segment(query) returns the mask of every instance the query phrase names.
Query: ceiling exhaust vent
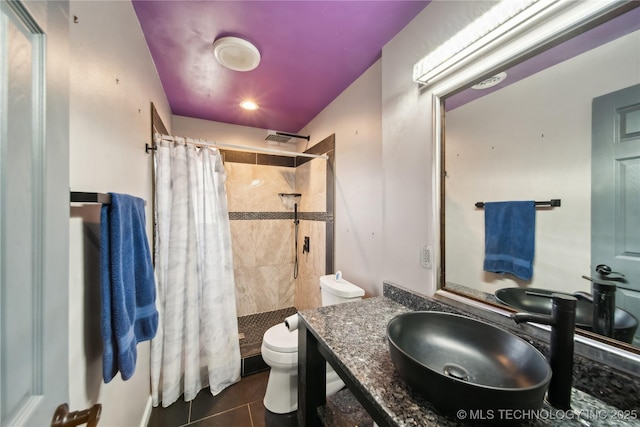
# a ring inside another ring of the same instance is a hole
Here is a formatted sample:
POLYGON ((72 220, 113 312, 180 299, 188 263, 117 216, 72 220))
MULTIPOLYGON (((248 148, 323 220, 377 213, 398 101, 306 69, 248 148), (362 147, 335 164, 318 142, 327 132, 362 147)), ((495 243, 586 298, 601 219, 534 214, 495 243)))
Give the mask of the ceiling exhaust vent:
POLYGON ((502 82, 507 76, 507 72, 502 72, 486 79, 471 87, 472 89, 479 90, 489 89, 490 88, 496 86, 502 82))
POLYGON ((299 135, 283 132, 268 130, 267 132, 267 136, 265 139, 269 143, 278 144, 295 143, 295 141, 290 141, 293 139, 305 139, 308 141, 310 140, 310 136, 305 136, 299 135))

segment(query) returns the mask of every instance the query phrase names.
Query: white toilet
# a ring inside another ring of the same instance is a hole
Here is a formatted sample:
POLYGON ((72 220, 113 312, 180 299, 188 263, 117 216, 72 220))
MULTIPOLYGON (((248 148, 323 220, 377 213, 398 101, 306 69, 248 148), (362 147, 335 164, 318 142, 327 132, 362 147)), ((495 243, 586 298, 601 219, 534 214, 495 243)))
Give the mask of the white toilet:
MULTIPOLYGON (((261 350, 262 356, 266 364, 271 367, 266 391, 264 399, 264 405, 267 410, 277 414, 284 414, 297 410, 298 358, 298 330, 290 331, 283 322, 267 330, 264 335, 261 350)), ((364 294, 364 290, 343 279, 336 280, 336 275, 325 275, 320 278, 322 306, 332 305, 345 302, 360 300, 364 294)), ((345 385, 327 362, 326 377, 327 381, 326 394, 330 395, 342 389, 345 385)))

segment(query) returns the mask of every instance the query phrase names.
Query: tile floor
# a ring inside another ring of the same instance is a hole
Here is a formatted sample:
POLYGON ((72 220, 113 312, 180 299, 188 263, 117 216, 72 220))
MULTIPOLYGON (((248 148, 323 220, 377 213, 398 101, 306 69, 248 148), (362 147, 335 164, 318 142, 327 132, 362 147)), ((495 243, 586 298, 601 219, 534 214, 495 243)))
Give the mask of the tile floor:
POLYGON ((229 387, 216 396, 212 396, 208 389, 203 389, 192 402, 186 402, 179 400, 167 408, 158 407, 153 409, 149 420, 148 427, 177 427, 182 426, 205 427, 297 427, 296 413, 278 415, 271 413, 265 409, 262 400, 265 393, 269 370, 243 377, 241 381, 229 387))
MULTIPOLYGON (((265 409, 263 403, 269 372, 267 370, 242 377, 240 382, 229 387, 215 397, 211 395, 208 388, 202 390, 192 402, 186 402, 179 400, 167 408, 158 407, 153 409, 147 427, 177 427, 181 426, 214 427, 297 427, 296 413, 281 415, 274 414, 265 409)), ((298 312, 294 307, 246 316, 238 318, 239 340, 244 373, 245 364, 252 361, 250 372, 264 369, 266 366, 259 356, 263 333, 270 327, 282 321, 288 316, 298 312)))

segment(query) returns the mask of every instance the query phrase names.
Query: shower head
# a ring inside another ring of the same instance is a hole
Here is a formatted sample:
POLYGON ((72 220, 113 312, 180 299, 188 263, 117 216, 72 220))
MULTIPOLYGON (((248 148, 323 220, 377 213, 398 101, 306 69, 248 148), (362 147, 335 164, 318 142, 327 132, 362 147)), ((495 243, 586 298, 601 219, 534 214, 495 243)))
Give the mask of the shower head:
POLYGON ((292 139, 291 137, 279 135, 278 133, 269 133, 265 139, 266 141, 279 143, 283 143, 283 144, 288 142, 292 139))
POLYGON ((310 136, 306 136, 289 133, 269 130, 267 132, 267 136, 264 140, 277 143, 283 143, 281 144, 288 143, 293 138, 310 140, 310 136))

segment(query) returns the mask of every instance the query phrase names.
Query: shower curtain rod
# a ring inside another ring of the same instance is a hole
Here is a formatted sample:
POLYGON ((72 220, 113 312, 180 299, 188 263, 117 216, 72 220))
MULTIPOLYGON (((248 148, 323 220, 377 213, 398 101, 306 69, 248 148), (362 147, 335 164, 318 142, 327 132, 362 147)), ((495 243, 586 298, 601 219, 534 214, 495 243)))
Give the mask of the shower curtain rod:
MULTIPOLYGON (((328 160, 328 155, 320 155, 288 151, 273 149, 256 147, 216 142, 184 137, 168 135, 156 133, 154 139, 156 142, 160 139, 173 142, 177 142, 179 139, 195 145, 217 147, 240 151, 248 151, 260 153, 275 154, 291 157, 297 157, 318 158, 328 160)), ((150 149, 148 146, 147 151, 150 149)))

